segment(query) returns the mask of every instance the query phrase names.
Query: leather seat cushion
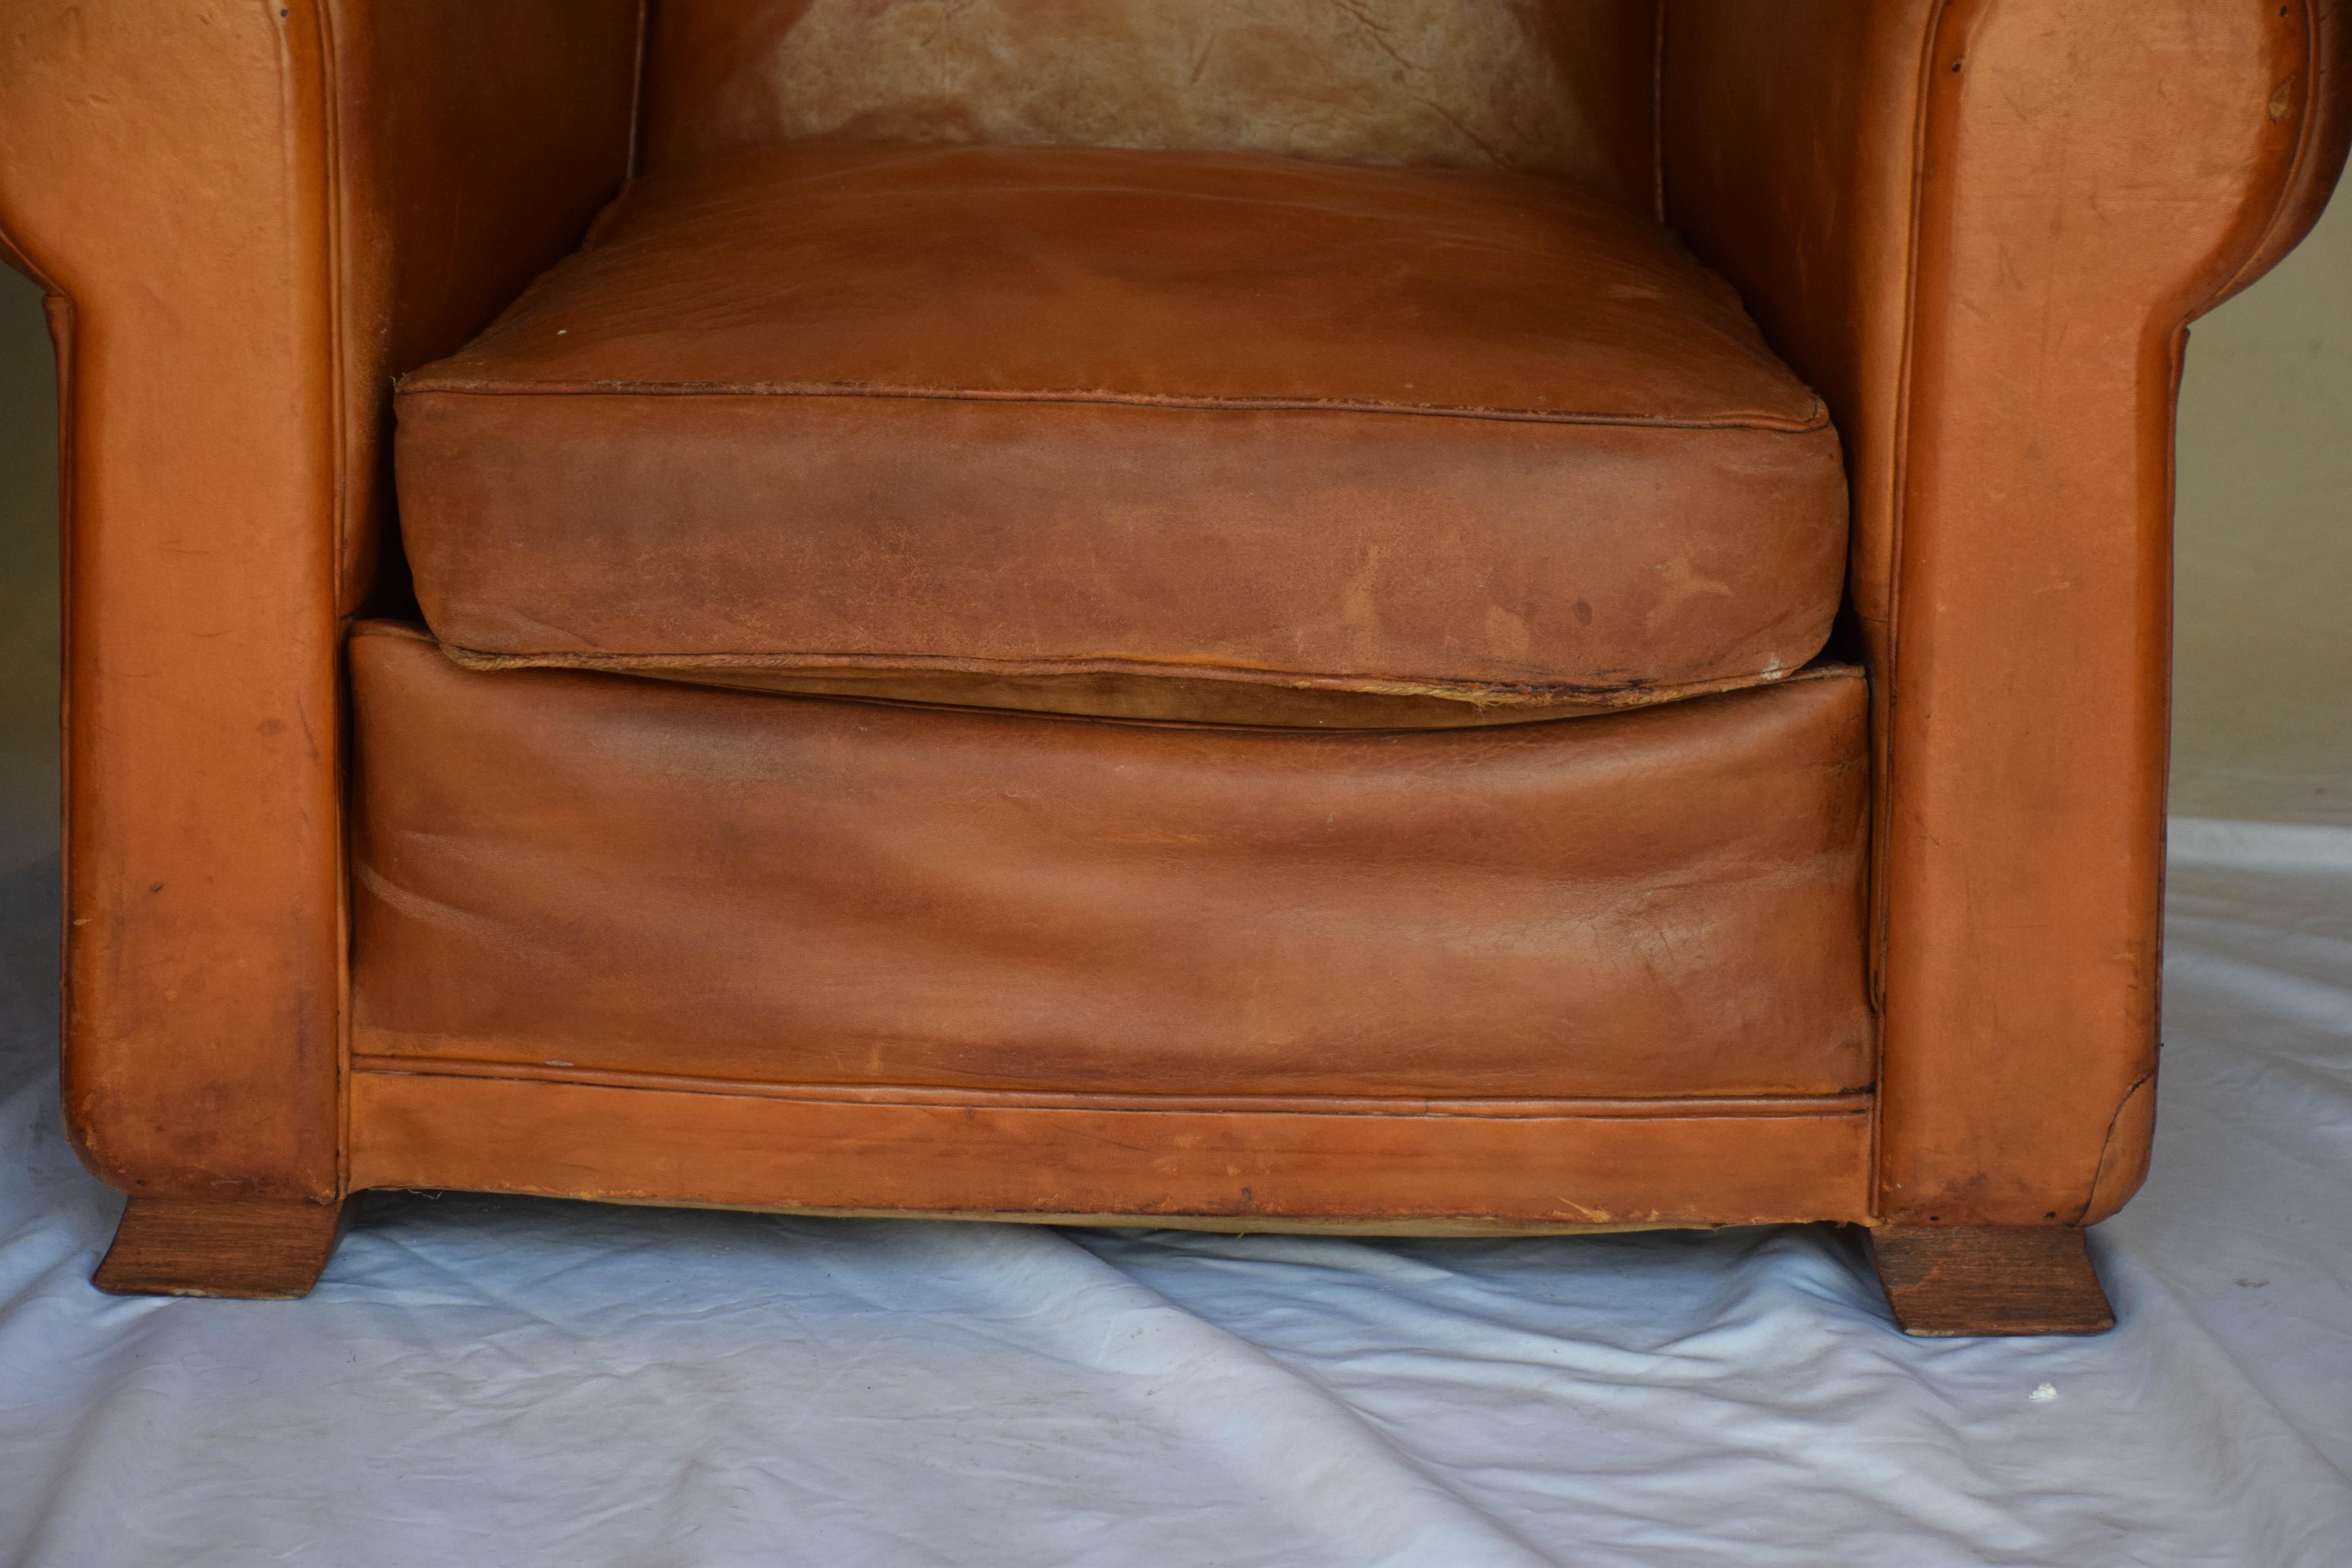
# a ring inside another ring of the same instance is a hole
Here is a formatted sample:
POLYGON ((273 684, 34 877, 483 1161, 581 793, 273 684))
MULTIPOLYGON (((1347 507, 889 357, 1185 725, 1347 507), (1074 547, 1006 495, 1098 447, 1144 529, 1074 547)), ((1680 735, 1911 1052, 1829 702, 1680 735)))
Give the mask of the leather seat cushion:
POLYGON ((405 379, 398 395, 402 523, 425 618, 461 662, 567 665, 719 681, 1151 718, 1414 726, 1570 713, 1769 680, 1804 665, 1824 643, 1843 587, 1846 493, 1837 439, 1819 400, 1771 356, 1733 295, 1646 219, 1551 181, 1496 172, 1342 166, 1258 154, 1044 147, 802 146, 731 153, 640 182, 590 238, 467 350, 405 379))

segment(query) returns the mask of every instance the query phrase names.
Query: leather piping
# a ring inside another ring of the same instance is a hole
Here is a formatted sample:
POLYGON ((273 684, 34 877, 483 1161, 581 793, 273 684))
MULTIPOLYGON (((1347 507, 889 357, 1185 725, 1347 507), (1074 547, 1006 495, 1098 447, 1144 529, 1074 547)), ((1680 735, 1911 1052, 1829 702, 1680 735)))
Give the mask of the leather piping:
MULTIPOLYGON (((344 48, 332 0, 316 0, 313 9, 320 91, 323 110, 328 325, 329 384, 332 412, 332 513, 330 554, 332 591, 339 600, 343 591, 355 500, 348 438, 352 416, 346 374, 347 326, 348 187, 345 180, 347 136, 339 68, 344 48)), ((337 929, 334 934, 335 1193, 349 1193, 352 1139, 352 934, 353 920, 349 825, 354 782, 350 763, 352 731, 348 677, 341 665, 346 635, 335 637, 336 679, 335 791, 344 830, 334 836, 335 884, 341 895, 331 900, 337 929)), ((347 634, 352 616, 338 615, 338 634, 347 634)))
POLYGON ((1859 666, 1826 662, 1704 681, 1608 687, 1478 684, 1416 677, 1390 678, 1325 675, 1105 658, 1008 660, 929 656, 825 653, 765 654, 489 653, 441 643, 440 651, 462 668, 485 673, 524 668, 554 668, 680 678, 719 671, 926 673, 975 674, 1011 678, 1082 675, 1122 675, 1312 690, 1450 700, 1482 708, 1632 709, 1748 689, 1758 686, 1859 675, 1859 666))
POLYGON ((2156 1078, 2158 1069, 2152 1067, 2135 1081, 2118 1100, 2101 1140, 2099 1157, 2094 1165, 2094 1173, 2090 1184, 2069 1223, 2080 1226, 2098 1196, 2099 1176, 2106 1167, 2107 1157, 2112 1149, 2116 1130, 2126 1111, 2156 1078))
MULTIPOLYGON (((1925 218, 1925 177, 1935 101, 1940 89, 1936 66, 1943 55, 1944 28, 1952 0, 1940 0, 1925 26, 1912 139, 1909 222, 1905 261, 1904 320, 1895 395, 1896 405, 1889 462, 1887 586, 1882 668, 1872 672, 1874 687, 1883 704, 1874 704, 1873 721, 1885 727, 1873 741, 1874 781, 1866 880, 1872 908, 1869 922, 1869 996, 1877 1023, 1872 1061, 1874 1082, 1884 1083, 1887 990, 1886 972, 1891 926, 1888 845, 1895 788, 1894 710, 1900 698, 1900 595, 1895 587, 1902 582, 1913 384, 1919 326, 1925 218)), ((1885 1183, 1883 1158, 1883 1103, 1873 1102, 1870 1159, 1873 1175, 1867 1200, 1872 1219, 1881 1218, 1885 1183)))
POLYGON ((2321 209, 2309 205, 2309 193, 2332 191, 2352 149, 2352 104, 2342 90, 2327 90, 2331 82, 2352 68, 2352 30, 2345 26, 2340 0, 2305 0, 2306 53, 2299 97, 2291 107, 2303 117, 2298 141, 2273 212, 2242 265, 2189 314, 2200 317, 2263 275, 2305 236, 2321 209))
POLYGON ((12 240, 5 229, 0 229, 0 260, 43 287, 46 292, 49 287, 37 268, 12 240))
POLYGON ((1826 1095, 1752 1095, 1696 1098, 1439 1098, 1417 1096, 1184 1095, 1004 1090, 910 1085, 798 1084, 622 1070, 363 1053, 353 1058, 358 1072, 414 1077, 488 1079, 842 1104, 938 1105, 987 1109, 1075 1110, 1108 1112, 1194 1112, 1354 1116, 1529 1119, 1725 1119, 1848 1116, 1867 1113, 1873 1098, 1867 1089, 1826 1095))

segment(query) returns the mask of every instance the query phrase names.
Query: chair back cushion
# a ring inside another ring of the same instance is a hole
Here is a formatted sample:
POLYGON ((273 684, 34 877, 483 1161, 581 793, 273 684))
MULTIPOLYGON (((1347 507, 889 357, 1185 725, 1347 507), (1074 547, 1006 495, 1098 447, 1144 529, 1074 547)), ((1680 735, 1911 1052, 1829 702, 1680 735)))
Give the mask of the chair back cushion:
POLYGON ((1349 163, 1501 168, 1559 175, 1646 207, 1652 196, 1655 8, 1648 0, 669 0, 656 5, 647 61, 646 165, 653 169, 730 148, 799 140, 1070 144, 1160 149, 1274 152, 1349 163))

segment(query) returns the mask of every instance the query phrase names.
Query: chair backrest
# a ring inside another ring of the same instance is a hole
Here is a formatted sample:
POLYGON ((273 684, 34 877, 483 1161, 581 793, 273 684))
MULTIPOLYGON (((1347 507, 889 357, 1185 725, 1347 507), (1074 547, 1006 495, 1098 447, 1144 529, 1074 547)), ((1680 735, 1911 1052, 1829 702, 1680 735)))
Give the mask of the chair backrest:
POLYGON ((650 169, 731 147, 797 140, 983 142, 1266 151, 1347 162, 1498 168, 1552 174, 1644 207, 1653 199, 1656 0, 656 0, 648 52, 643 163, 650 169))

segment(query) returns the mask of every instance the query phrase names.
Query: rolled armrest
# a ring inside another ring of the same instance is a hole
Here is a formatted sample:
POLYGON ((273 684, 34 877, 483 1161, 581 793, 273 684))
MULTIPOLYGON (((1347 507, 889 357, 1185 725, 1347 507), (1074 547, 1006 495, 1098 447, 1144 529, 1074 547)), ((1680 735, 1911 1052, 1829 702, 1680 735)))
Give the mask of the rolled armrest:
POLYGON ((1876 979, 1882 1000, 1880 1212, 1903 1223, 2083 1224, 2116 1208, 2139 1182, 2151 1125, 2167 721, 2172 417, 2187 322, 2282 256, 2315 219, 2345 159, 2344 31, 2336 0, 1667 0, 1660 83, 1668 220, 1738 287, 1778 348, 1825 395, 1846 437, 1855 488, 1852 597, 1871 652, 1877 716, 1876 979))
POLYGON ((365 585, 381 502, 379 448, 391 374, 455 346, 565 249, 625 173, 640 28, 636 0, 260 0, 203 5, 6 0, 0 33, 0 227, 13 258, 49 290, 64 383, 68 734, 67 1107, 70 1130, 93 1170, 125 1191, 320 1199, 335 1192, 342 938, 339 620, 365 585))

